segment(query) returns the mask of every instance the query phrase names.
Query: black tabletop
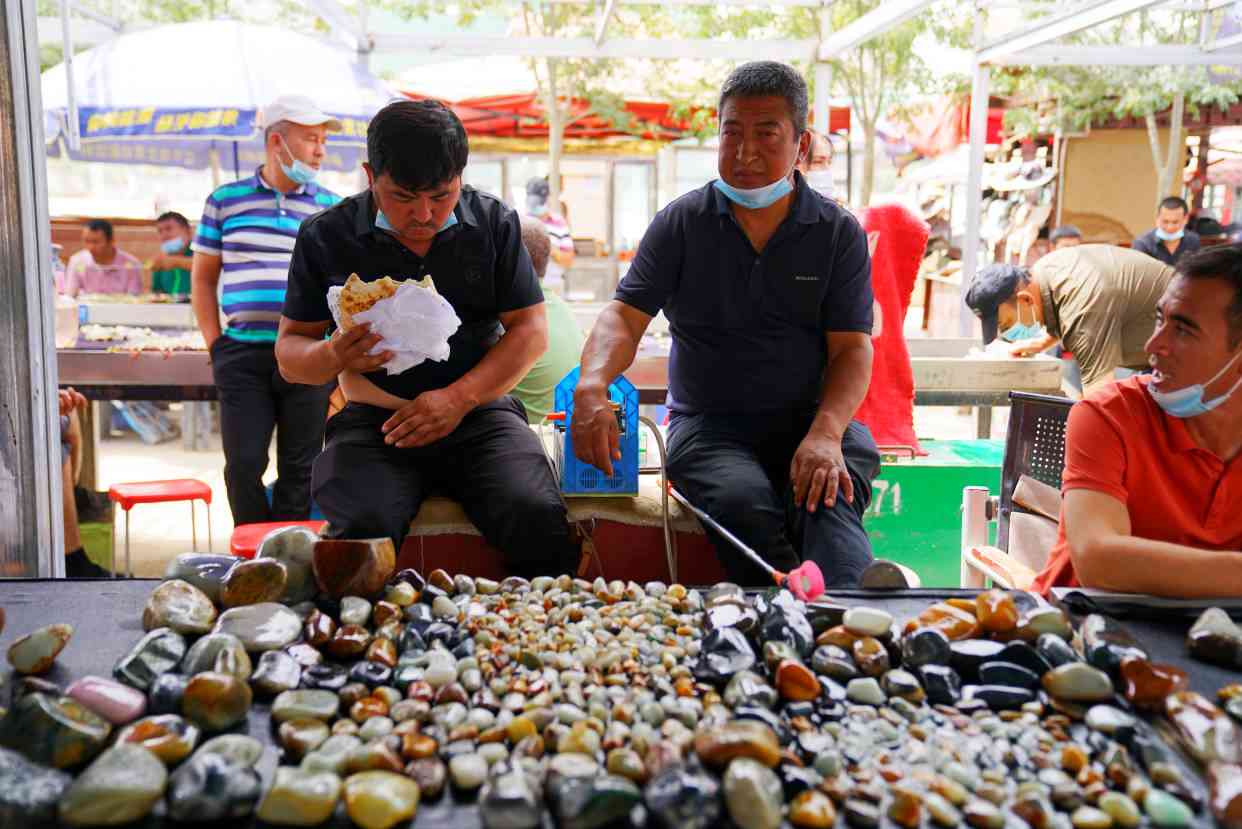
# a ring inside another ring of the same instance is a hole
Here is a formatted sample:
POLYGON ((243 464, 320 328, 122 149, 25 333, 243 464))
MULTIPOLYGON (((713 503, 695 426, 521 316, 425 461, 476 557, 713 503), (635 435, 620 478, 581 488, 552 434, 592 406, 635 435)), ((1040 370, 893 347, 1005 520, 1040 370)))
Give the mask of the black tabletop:
MULTIPOLYGON (((13 641, 39 627, 57 622, 74 625, 73 637, 45 678, 63 687, 86 674, 110 677, 115 663, 143 634, 141 615, 146 598, 159 580, 0 580, 0 605, 6 613, 6 624, 0 636, 0 651, 6 650, 13 641)), ((1214 700, 1217 689, 1229 683, 1242 681, 1241 674, 1190 660, 1184 640, 1188 622, 1183 615, 1158 618, 1128 618, 1122 623, 1150 654, 1152 661, 1175 665, 1189 672, 1191 688, 1214 700)), ((908 591, 835 591, 831 597, 851 606, 864 604, 886 609, 901 623, 934 602, 949 597, 972 597, 978 590, 912 590, 908 591)), ((476 810, 454 800, 455 795, 447 793, 437 802, 420 804, 415 826, 461 829, 481 827, 476 810)), ((232 730, 252 735, 271 747, 276 745, 268 701, 257 698, 246 725, 232 730)), ((7 704, 14 674, 6 662, 0 680, 0 704, 7 704)), ((260 771, 270 776, 275 766, 275 752, 269 752, 260 771)), ((143 826, 160 826, 159 821, 150 818, 143 826)), ((352 826, 343 816, 335 825, 352 826)))

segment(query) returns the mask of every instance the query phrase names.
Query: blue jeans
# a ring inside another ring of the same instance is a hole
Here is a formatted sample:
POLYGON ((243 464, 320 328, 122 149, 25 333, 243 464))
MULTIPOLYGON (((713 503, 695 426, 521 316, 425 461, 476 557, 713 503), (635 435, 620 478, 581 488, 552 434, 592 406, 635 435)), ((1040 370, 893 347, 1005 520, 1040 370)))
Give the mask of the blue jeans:
MULTIPOLYGON (((871 483, 881 469, 879 453, 867 427, 854 420, 842 440, 843 455, 855 490, 852 504, 839 495, 832 508, 819 508, 814 514, 794 507, 789 471, 792 458, 812 423, 814 412, 784 412, 737 415, 673 413, 670 420, 668 471, 673 484, 693 503, 742 540, 778 570, 787 571, 810 559, 821 568, 828 588, 857 588, 863 572, 874 557, 861 519, 871 499, 871 483)), ((709 530, 708 535, 731 581, 746 586, 770 585, 770 578, 728 542, 709 530)))

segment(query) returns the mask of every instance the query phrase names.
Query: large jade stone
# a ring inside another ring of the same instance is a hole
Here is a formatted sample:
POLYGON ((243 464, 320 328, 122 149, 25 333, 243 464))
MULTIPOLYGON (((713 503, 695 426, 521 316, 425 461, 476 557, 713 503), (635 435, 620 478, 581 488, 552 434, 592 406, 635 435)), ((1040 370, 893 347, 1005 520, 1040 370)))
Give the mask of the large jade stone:
POLYGON ((273 531, 263 538, 256 551, 256 559, 270 558, 283 563, 288 573, 282 601, 287 604, 294 604, 314 598, 317 590, 312 564, 314 545, 319 540, 317 535, 307 527, 295 526, 281 528, 273 531))
POLYGON ((20 674, 29 675, 46 673, 51 667, 55 659, 67 644, 74 631, 72 624, 53 624, 41 628, 15 641, 8 650, 7 657, 14 670, 20 674))
POLYGON ((281 649, 297 640, 302 633, 302 621, 293 611, 281 604, 270 602, 243 606, 227 610, 220 616, 213 632, 231 634, 239 639, 247 651, 258 652, 281 649))
POLYGON ((124 824, 144 818, 162 796, 167 779, 167 772, 163 764, 148 750, 130 743, 122 743, 104 753, 71 785, 60 803, 59 814, 62 821, 73 826, 107 826, 124 824))
POLYGON ((108 722, 76 701, 67 697, 55 698, 42 693, 30 693, 19 699, 0 722, 0 745, 20 751, 34 762, 61 769, 77 766, 89 760, 102 750, 111 730, 108 722))
POLYGON ((148 691, 159 675, 176 670, 186 652, 187 645, 183 636, 169 628, 158 628, 149 632, 124 656, 117 662, 113 672, 116 678, 140 690, 148 691))
POLYGON ((189 583, 181 580, 172 580, 161 583, 150 595, 144 608, 142 618, 144 630, 150 631, 163 626, 185 635, 197 635, 207 633, 216 619, 217 613, 215 605, 207 595, 189 583))

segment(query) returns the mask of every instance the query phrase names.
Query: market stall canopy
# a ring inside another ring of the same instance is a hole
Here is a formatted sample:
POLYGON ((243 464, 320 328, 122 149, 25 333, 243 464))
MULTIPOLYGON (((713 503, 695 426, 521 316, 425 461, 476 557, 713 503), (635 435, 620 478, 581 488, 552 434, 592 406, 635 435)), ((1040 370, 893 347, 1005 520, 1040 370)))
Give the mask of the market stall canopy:
POLYGON ((69 152, 66 141, 69 107, 65 65, 61 63, 42 74, 42 96, 50 157, 67 151, 74 159, 131 164, 138 163, 201 169, 210 166, 210 150, 216 149, 223 165, 247 170, 263 162, 262 136, 257 114, 269 102, 281 94, 308 94, 320 108, 340 118, 345 130, 329 135, 325 169, 343 171, 356 170, 364 154, 366 125, 372 115, 397 94, 360 64, 357 53, 333 43, 282 28, 219 20, 165 26, 128 33, 74 56, 73 70, 81 150, 69 152))
MULTIPOLYGON (((588 100, 576 98, 570 102, 571 114, 565 129, 565 139, 595 139, 619 136, 637 136, 651 140, 676 140, 690 134, 692 112, 678 113, 673 105, 666 102, 629 100, 622 102, 622 110, 633 122, 628 130, 616 119, 594 112, 588 100)), ((463 123, 469 135, 514 138, 547 138, 548 125, 545 119, 545 108, 536 93, 532 92, 477 97, 448 102, 463 123)), ((849 131, 851 111, 844 107, 830 109, 830 131, 849 131)), ((415 91, 405 91, 406 96, 416 99, 428 97, 415 91)))

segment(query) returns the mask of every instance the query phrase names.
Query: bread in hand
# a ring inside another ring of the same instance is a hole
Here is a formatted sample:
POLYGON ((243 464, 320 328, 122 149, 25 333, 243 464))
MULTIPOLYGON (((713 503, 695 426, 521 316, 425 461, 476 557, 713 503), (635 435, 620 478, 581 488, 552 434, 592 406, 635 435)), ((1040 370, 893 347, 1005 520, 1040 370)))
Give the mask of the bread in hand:
POLYGON ((430 274, 421 280, 395 280, 388 276, 365 283, 356 273, 350 275, 342 289, 339 299, 339 311, 341 330, 346 331, 356 326, 353 316, 369 309, 381 300, 394 296, 401 285, 411 282, 417 286, 436 292, 430 274))

